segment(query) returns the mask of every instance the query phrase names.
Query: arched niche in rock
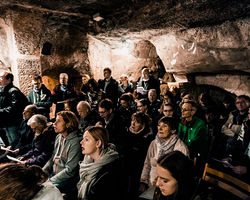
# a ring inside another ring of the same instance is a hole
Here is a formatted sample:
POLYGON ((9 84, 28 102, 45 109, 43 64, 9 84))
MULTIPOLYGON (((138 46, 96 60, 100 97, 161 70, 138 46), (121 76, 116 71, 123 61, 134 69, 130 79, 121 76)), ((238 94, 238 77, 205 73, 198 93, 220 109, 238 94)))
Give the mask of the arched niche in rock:
POLYGON ((47 70, 42 73, 42 77, 43 83, 50 91, 53 91, 54 87, 58 84, 59 84, 59 77, 60 73, 67 73, 69 77, 69 83, 76 87, 77 90, 80 90, 82 84, 81 81, 81 73, 72 67, 66 67, 58 66, 50 70, 47 70))

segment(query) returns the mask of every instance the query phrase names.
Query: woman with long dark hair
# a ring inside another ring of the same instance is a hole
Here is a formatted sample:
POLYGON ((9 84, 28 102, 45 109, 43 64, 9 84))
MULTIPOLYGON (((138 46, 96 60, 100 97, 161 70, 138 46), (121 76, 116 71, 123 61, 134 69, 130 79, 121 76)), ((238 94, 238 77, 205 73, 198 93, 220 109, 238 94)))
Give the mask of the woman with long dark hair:
POLYGON ((179 151, 172 151, 158 159, 156 169, 157 176, 156 187, 153 200, 189 200, 193 193, 194 179, 194 172, 192 164, 188 158, 184 154, 179 151))

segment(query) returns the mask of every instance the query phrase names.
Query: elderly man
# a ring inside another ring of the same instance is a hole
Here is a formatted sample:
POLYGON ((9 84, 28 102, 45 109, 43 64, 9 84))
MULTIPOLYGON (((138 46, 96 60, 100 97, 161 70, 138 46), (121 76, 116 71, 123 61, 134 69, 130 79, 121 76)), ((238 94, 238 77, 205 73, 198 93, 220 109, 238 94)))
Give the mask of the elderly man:
POLYGON ((70 84, 68 84, 68 75, 65 73, 61 73, 59 77, 60 84, 56 86, 53 90, 52 95, 52 101, 55 105, 56 103, 56 110, 55 114, 60 111, 64 110, 64 101, 71 98, 74 99, 78 99, 79 97, 77 92, 75 88, 70 84))
POLYGON ((0 163, 6 162, 10 161, 7 159, 7 155, 10 155, 14 157, 21 155, 27 152, 31 149, 32 143, 34 137, 34 133, 31 128, 27 123, 30 118, 37 113, 37 107, 34 105, 29 105, 27 106, 26 106, 23 112, 23 120, 20 125, 17 132, 17 136, 15 140, 11 142, 7 148, 6 152, 0 158, 0 163))
POLYGON ((77 111, 80 117, 79 124, 79 129, 80 129, 83 134, 88 126, 94 126, 97 122, 101 120, 101 118, 97 112, 96 110, 91 110, 91 108, 88 102, 84 101, 80 101, 77 106, 77 111))
POLYGON ((184 101, 186 102, 182 104, 181 110, 182 116, 182 121, 179 123, 178 134, 181 140, 186 144, 190 151, 190 158, 194 158, 195 157, 199 158, 203 161, 205 160, 207 152, 207 147, 208 131, 207 126, 204 121, 203 121, 195 116, 194 115, 197 109, 197 104, 193 101, 184 101))
POLYGON ((41 114, 47 117, 48 120, 49 118, 50 108, 52 105, 51 98, 51 94, 50 90, 46 88, 44 84, 42 84, 42 80, 41 76, 37 75, 34 75, 32 79, 32 83, 33 87, 31 91, 29 92, 28 96, 28 100, 30 104, 33 104, 37 106, 38 110, 38 114, 41 114))
POLYGON ((224 125, 222 127, 221 132, 225 134, 227 136, 232 137, 236 134, 239 134, 243 121, 248 118, 248 110, 250 103, 250 99, 248 96, 244 95, 241 95, 237 97, 236 100, 235 105, 236 103, 237 110, 231 112, 228 119, 224 125))
POLYGON ((9 144, 10 143, 16 139, 19 126, 22 120, 22 113, 25 107, 28 103, 27 99, 21 91, 16 87, 13 84, 14 77, 12 73, 8 71, 7 71, 0 73, 0 126, 1 128, 5 128, 6 135, 8 139, 9 144))

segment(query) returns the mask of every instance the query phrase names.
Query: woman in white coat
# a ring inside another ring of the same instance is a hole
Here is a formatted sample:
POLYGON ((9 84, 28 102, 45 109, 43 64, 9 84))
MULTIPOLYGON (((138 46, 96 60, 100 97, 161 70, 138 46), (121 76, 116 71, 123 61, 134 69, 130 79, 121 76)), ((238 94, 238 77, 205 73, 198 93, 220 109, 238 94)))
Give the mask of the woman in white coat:
POLYGON ((185 155, 189 157, 189 152, 188 148, 181 140, 176 133, 178 127, 177 123, 175 119, 171 117, 162 117, 158 122, 158 132, 156 136, 155 140, 152 141, 148 149, 147 155, 145 160, 144 165, 141 176, 139 192, 144 194, 141 195, 141 197, 149 199, 153 199, 153 195, 154 191, 153 183, 157 176, 156 173, 156 167, 158 158, 159 158, 169 152, 177 150, 181 152, 185 155))

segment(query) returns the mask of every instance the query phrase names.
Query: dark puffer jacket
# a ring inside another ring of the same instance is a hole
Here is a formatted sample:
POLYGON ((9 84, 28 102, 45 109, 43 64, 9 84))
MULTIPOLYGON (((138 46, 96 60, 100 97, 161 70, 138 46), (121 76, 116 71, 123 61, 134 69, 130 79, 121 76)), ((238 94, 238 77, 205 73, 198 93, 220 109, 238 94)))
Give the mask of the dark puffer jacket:
POLYGON ((7 87, 1 88, 0 86, 0 126, 1 128, 5 127, 14 126, 19 126, 22 120, 23 120, 22 113, 24 109, 28 102, 27 99, 21 91, 11 83, 6 86, 7 87))

